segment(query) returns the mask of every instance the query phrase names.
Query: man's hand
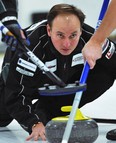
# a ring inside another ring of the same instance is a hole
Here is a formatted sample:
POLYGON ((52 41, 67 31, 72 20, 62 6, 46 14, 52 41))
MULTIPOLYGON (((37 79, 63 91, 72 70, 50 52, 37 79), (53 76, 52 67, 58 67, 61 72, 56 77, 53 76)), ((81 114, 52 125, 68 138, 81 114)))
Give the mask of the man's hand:
POLYGON ((82 50, 82 55, 83 53, 84 60, 86 60, 90 66, 90 69, 93 69, 96 63, 96 60, 100 59, 102 55, 102 45, 101 45, 98 43, 94 41, 90 40, 91 41, 88 41, 82 50))
POLYGON ((45 132, 45 128, 43 124, 41 123, 36 124, 33 128, 32 126, 32 133, 28 136, 26 140, 28 141, 32 139, 34 139, 34 141, 37 141, 38 139, 42 139, 42 141, 46 141, 45 132))
POLYGON ((15 50, 17 47, 18 41, 19 41, 23 44, 27 46, 31 45, 30 44, 29 40, 27 40, 26 34, 24 32, 21 28, 17 21, 12 21, 14 22, 9 21, 2 24, 13 34, 11 35, 7 35, 2 32, 2 41, 4 42, 15 50))

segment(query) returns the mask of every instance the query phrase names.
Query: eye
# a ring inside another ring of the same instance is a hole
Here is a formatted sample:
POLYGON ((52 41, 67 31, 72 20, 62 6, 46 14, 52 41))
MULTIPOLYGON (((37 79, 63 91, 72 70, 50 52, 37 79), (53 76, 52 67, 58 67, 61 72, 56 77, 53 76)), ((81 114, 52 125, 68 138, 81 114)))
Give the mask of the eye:
POLYGON ((64 38, 64 35, 62 33, 58 33, 57 36, 60 38, 64 38))
POLYGON ((74 33, 68 38, 73 39, 76 37, 78 36, 76 35, 78 34, 74 33))

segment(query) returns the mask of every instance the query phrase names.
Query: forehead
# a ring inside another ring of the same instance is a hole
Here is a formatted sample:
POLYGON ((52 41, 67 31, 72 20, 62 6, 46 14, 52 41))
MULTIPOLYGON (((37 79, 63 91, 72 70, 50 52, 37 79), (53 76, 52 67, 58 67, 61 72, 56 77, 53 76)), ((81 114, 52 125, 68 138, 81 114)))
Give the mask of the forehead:
POLYGON ((68 22, 78 21, 78 22, 80 22, 78 17, 75 15, 74 14, 66 13, 65 14, 60 14, 56 16, 53 21, 53 23, 54 21, 59 21, 59 22, 63 20, 68 22), (60 21, 59 20, 60 20, 60 21))
POLYGON ((64 31, 68 31, 72 32, 76 31, 76 30, 81 28, 79 19, 76 15, 72 14, 61 14, 57 16, 53 21, 52 25, 52 29, 59 30, 61 30, 63 32, 64 31))

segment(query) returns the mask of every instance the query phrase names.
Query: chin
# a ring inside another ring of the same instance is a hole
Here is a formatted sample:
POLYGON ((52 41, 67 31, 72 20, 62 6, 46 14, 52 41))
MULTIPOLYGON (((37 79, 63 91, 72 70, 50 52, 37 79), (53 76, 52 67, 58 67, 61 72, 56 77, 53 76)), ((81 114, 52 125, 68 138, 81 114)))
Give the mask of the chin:
POLYGON ((67 56, 71 54, 73 52, 68 52, 64 51, 59 53, 62 55, 67 56))

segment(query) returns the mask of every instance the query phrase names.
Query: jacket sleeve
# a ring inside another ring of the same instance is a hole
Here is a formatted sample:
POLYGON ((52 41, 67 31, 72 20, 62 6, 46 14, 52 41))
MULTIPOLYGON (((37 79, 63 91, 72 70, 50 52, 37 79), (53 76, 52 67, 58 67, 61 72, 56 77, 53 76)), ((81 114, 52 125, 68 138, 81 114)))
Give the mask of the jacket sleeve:
MULTIPOLYGON (((39 117, 41 116, 38 112, 38 110, 34 111, 36 110, 33 108, 32 100, 34 99, 38 99, 39 98, 38 87, 42 86, 46 83, 41 83, 45 81, 38 77, 43 77, 44 75, 39 68, 36 68, 36 65, 27 58, 23 53, 20 48, 17 48, 13 57, 10 63, 10 67, 9 72, 6 83, 5 90, 5 103, 8 111, 11 116, 18 121, 19 125, 20 124, 27 129, 25 130, 31 130, 32 126, 37 123, 39 122, 43 122, 43 117, 39 117)), ((28 37, 31 42, 31 44, 28 48, 32 51, 38 43, 38 38, 40 35, 38 37, 38 31, 41 32, 41 30, 42 29, 38 30, 32 26, 33 28, 30 29, 28 37), (32 30, 32 34, 31 32, 32 30), (34 46, 33 44, 34 42, 34 46)), ((35 52, 34 54, 40 58, 41 58, 42 48, 38 48, 42 46, 40 44, 36 51, 33 52, 35 52)), ((46 28, 46 24, 44 27, 46 28)))
POLYGON ((30 83, 29 82, 30 77, 26 77, 26 78, 27 79, 22 82, 24 75, 16 70, 17 66, 18 68, 17 62, 19 58, 17 57, 19 56, 14 56, 14 57, 11 63, 10 64, 9 74, 8 75, 5 88, 5 102, 7 110, 11 117, 12 117, 17 120, 18 123, 30 133, 33 125, 39 122, 40 122, 40 120, 37 114, 34 110, 32 103, 32 101, 35 97, 36 95, 36 99, 38 97, 36 87, 30 83), (27 80, 28 80, 27 82, 25 81, 27 80))
POLYGON ((17 0, 0 0, 0 20, 6 17, 7 16, 13 16, 17 17, 17 10, 18 4, 17 0))

